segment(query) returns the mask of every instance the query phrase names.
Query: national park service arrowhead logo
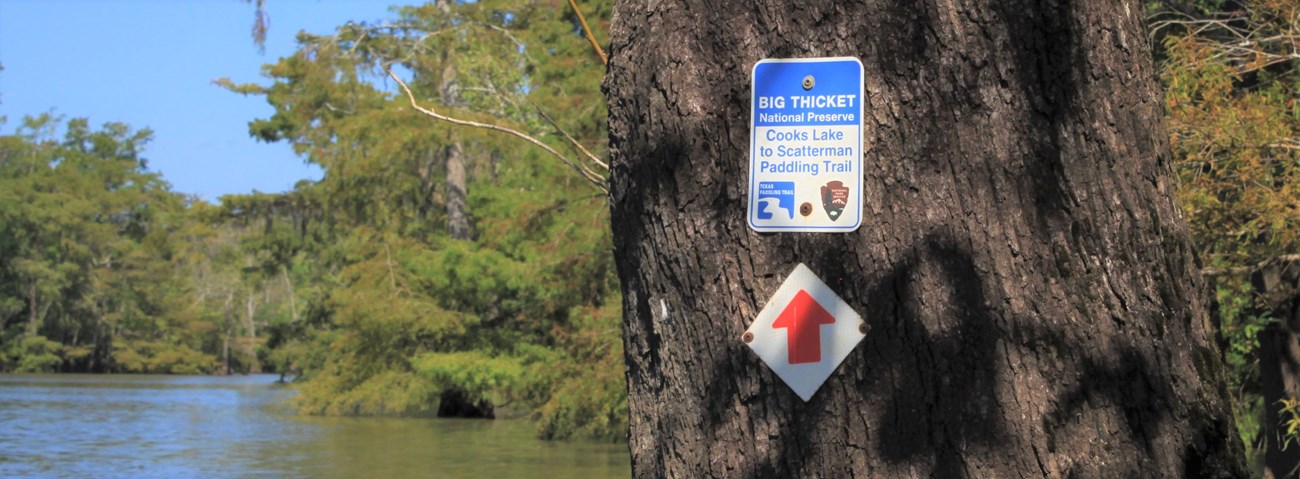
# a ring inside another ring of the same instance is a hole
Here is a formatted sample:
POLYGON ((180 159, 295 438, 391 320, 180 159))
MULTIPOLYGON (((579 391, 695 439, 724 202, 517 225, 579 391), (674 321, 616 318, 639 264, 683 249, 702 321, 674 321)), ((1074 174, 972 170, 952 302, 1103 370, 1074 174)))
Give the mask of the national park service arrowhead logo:
POLYGON ((847 204, 849 198, 850 188, 843 185, 842 181, 832 181, 820 188, 821 195, 823 206, 829 218, 833 221, 838 220, 847 204))

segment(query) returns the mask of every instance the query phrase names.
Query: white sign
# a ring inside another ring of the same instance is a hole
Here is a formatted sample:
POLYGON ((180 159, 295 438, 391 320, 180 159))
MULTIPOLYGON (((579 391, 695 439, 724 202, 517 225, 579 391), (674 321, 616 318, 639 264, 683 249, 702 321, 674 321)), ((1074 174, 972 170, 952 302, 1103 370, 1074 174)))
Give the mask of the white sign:
POLYGON ((865 336, 861 317, 802 262, 794 270, 773 295, 741 338, 803 401, 808 401, 831 374, 865 336))
POLYGON ((852 232, 862 223, 862 164, 863 66, 857 58, 837 57, 832 58, 766 59, 755 63, 752 74, 751 141, 747 218, 751 228, 760 232, 852 232))

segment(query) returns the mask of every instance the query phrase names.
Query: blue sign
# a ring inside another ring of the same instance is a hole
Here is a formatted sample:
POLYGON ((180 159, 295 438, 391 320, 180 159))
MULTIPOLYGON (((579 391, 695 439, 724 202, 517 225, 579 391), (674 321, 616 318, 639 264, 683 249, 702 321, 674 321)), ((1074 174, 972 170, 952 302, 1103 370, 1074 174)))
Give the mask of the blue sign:
POLYGON ((748 210, 748 223, 754 230, 762 232, 848 232, 856 230, 862 223, 862 162, 863 68, 858 58, 772 59, 762 60, 754 65, 751 113, 751 141, 748 210))
POLYGON ((758 188, 758 196, 759 208, 757 212, 758 218, 762 220, 772 220, 775 214, 790 219, 794 219, 795 187, 794 182, 760 182, 758 188))

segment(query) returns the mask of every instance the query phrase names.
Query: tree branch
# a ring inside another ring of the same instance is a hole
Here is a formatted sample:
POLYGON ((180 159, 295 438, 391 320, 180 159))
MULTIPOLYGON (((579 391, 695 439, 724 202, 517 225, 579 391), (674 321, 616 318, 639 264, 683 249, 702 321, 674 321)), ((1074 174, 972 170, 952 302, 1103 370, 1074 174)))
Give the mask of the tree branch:
POLYGON ((1276 263, 1285 263, 1300 262, 1300 254, 1286 254, 1269 258, 1255 265, 1224 268, 1206 268, 1201 271, 1202 276, 1206 277, 1233 276, 1251 274, 1264 268, 1276 263))
POLYGON ((512 135, 535 145, 552 155, 570 167, 603 192, 608 193, 605 178, 596 174, 567 158, 546 144, 527 134, 509 128, 491 124, 467 120, 463 120, 442 115, 431 109, 420 106, 407 84, 391 71, 387 66, 383 66, 384 71, 400 86, 408 98, 412 107, 416 110, 435 119, 462 126, 466 126, 496 131, 512 135))
POLYGON ((608 60, 607 56, 595 38, 583 14, 576 4, 574 0, 568 0, 568 2, 576 14, 580 22, 587 39, 596 51, 600 58, 603 65, 608 65, 608 60))
POLYGON ((1243 10, 1202 16, 1178 10, 1165 10, 1149 17, 1149 34, 1152 39, 1157 38, 1163 30, 1176 28, 1184 30, 1180 35, 1190 38, 1195 42, 1209 47, 1211 54, 1197 61, 1183 63, 1181 67, 1195 67, 1209 61, 1223 61, 1236 75, 1243 75, 1281 63, 1300 60, 1300 51, 1296 50, 1300 42, 1300 35, 1296 35, 1297 20, 1293 12, 1286 27, 1275 26, 1267 20, 1271 10, 1266 9, 1262 12, 1247 8, 1243 10))
POLYGON ((1270 148, 1284 149, 1291 150, 1300 150, 1300 141, 1296 141, 1292 140, 1292 141, 1279 142, 1266 145, 1270 148))
POLYGON ((610 169, 608 165, 600 160, 554 121, 549 115, 539 108, 537 110, 541 117, 546 121, 557 131, 562 135, 582 153, 590 160, 606 170, 610 169))

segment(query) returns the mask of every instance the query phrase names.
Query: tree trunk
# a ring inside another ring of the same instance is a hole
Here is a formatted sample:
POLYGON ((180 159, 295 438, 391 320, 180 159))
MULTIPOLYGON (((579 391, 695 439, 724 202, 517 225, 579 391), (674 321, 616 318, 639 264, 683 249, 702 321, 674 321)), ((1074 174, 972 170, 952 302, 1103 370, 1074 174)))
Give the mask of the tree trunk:
POLYGON ((224 321, 223 325, 222 362, 222 366, 221 375, 228 375, 232 374, 232 369, 230 359, 231 340, 235 326, 233 317, 232 308, 234 293, 230 291, 223 307, 224 321))
POLYGON ((287 270, 287 266, 282 264, 281 267, 282 273, 282 277, 285 283, 286 289, 286 293, 288 297, 291 316, 291 323, 297 323, 298 317, 296 307, 295 291, 290 277, 287 270))
POLYGON ((107 354, 104 345, 102 330, 103 329, 102 320, 98 311, 94 312, 95 317, 93 323, 93 346, 91 351, 89 364, 87 368, 87 372, 94 373, 104 372, 104 359, 107 354))
POLYGON ((37 283, 34 279, 30 284, 28 294, 28 322, 26 332, 26 336, 35 336, 38 332, 38 318, 37 283))
POLYGON ((243 342, 243 354, 248 362, 248 372, 256 374, 261 372, 260 362, 257 356, 256 351, 257 334, 255 320, 255 301, 253 296, 254 292, 251 289, 246 299, 246 323, 244 328, 247 334, 247 336, 243 342))
POLYGON ((468 240, 471 236, 466 202, 467 184, 464 154, 460 143, 454 143, 447 146, 445 150, 447 183, 446 184, 446 204, 448 219, 448 233, 451 238, 459 240, 468 240))
POLYGON ((1170 156, 1139 2, 991 2, 979 0, 826 2, 682 0, 620 3, 614 13, 606 90, 610 109, 611 205, 616 257, 623 288, 633 469, 641 477, 1227 477, 1247 475, 1228 406, 1223 369, 1213 342, 1186 228, 1172 200, 1170 156), (746 225, 751 67, 761 58, 856 56, 864 65, 863 226, 854 233, 755 233, 746 225), (740 341, 743 332, 784 278, 802 261, 864 317, 867 335, 809 402, 802 401, 740 341))
MULTIPOLYGON (((464 151, 460 142, 453 139, 452 143, 445 147, 446 171, 446 205, 449 237, 459 240, 467 240, 471 238, 471 234, 467 209, 467 182, 464 151)), ((446 51, 443 57, 444 68, 441 77, 439 88, 443 105, 449 108, 457 108, 461 106, 457 73, 450 51, 446 51)), ((445 14, 450 14, 452 2, 448 0, 439 0, 436 5, 445 14)))
POLYGON ((1270 325, 1258 334, 1261 390, 1265 412, 1261 429, 1265 458, 1265 479, 1300 478, 1300 447, 1293 441, 1288 445, 1284 422, 1292 418, 1282 411, 1282 401, 1300 399, 1300 294, 1300 265, 1292 263, 1270 265, 1252 275, 1252 281, 1255 291, 1259 292, 1262 305, 1278 322, 1270 325))
POLYGON ((1300 449, 1293 440, 1289 445, 1284 422, 1290 419, 1282 410, 1282 400, 1300 398, 1300 352, 1300 339, 1289 325, 1275 323, 1259 333, 1260 347, 1259 358, 1264 415, 1259 438, 1263 441, 1265 479, 1295 478, 1300 467, 1300 449))

